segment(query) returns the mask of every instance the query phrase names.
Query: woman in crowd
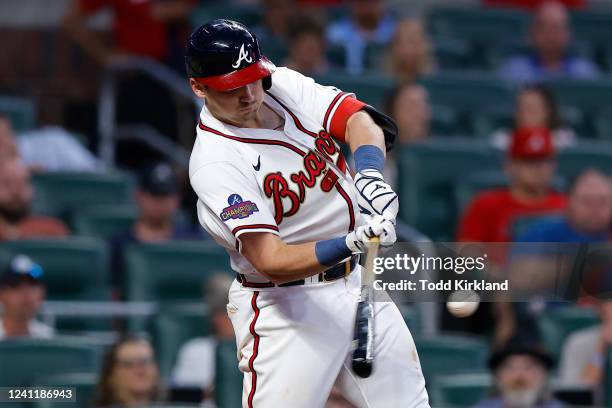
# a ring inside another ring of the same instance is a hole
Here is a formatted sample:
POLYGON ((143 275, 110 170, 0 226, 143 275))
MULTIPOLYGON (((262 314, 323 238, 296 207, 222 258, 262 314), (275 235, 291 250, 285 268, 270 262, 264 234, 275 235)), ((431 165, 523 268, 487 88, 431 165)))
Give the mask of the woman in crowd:
POLYGON ((411 82, 423 76, 433 73, 436 65, 432 53, 432 48, 422 23, 415 19, 408 19, 401 22, 398 26, 391 44, 386 69, 390 74, 400 82, 411 82))
POLYGON ((100 380, 98 385, 96 407, 117 407, 128 408, 149 406, 160 399, 160 382, 158 369, 154 359, 154 353, 151 344, 144 338, 133 336, 127 336, 114 344, 106 355, 103 364, 100 380))
POLYGON ((573 145, 576 141, 576 135, 572 129, 564 126, 561 119, 557 103, 553 94, 548 88, 542 85, 527 85, 521 89, 517 96, 513 121, 513 129, 500 129, 494 132, 491 136, 491 144, 495 147, 503 150, 507 149, 514 129, 527 128, 546 128, 550 129, 554 145, 558 149, 573 145))

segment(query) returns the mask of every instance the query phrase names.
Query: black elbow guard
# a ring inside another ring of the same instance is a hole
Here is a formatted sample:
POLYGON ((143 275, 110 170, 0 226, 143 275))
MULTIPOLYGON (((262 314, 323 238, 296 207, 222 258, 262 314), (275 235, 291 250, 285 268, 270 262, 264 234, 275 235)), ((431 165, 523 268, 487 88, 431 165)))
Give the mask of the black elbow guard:
POLYGON ((390 151, 393 147, 398 133, 398 129, 397 125, 394 120, 390 117, 380 112, 374 108, 369 105, 365 105, 362 109, 363 111, 367 112, 376 124, 382 128, 385 140, 386 151, 390 151))

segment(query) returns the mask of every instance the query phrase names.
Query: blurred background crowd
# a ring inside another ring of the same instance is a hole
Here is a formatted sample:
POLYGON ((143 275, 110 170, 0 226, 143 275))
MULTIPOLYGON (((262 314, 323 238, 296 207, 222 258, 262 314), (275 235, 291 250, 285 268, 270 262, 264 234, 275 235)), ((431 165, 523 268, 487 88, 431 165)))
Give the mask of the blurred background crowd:
MULTIPOLYGON (((236 19, 254 30, 268 59, 347 91, 393 117, 400 127, 396 149, 387 156, 386 175, 401 196, 399 240, 427 237, 436 242, 558 242, 585 246, 609 243, 612 224, 612 6, 608 0, 239 0, 220 2, 207 0, 4 0, 0 1, 0 308, 0 368, 0 385, 77 386, 78 406, 146 406, 158 403, 228 407, 239 407, 242 377, 237 368, 233 331, 226 313, 226 295, 233 278, 226 256, 197 224, 194 195, 185 176, 200 102, 194 99, 183 73, 184 41, 193 28, 216 17, 236 19)), ((608 261, 597 281, 570 302, 483 303, 473 317, 459 320, 447 313, 443 305, 401 304, 401 310, 415 338, 433 406, 527 407, 612 406, 612 270, 608 261)), ((350 407, 334 390, 327 406, 350 407)))

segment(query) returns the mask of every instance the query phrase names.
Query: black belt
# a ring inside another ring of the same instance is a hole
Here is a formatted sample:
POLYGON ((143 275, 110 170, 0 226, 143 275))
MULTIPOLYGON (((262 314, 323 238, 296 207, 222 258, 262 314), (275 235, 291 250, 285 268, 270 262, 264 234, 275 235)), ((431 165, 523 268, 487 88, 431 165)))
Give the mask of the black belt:
MULTIPOLYGON (((324 282, 331 282, 348 276, 358 263, 359 255, 353 255, 350 260, 338 264, 318 274, 317 277, 319 283, 324 282)), ((298 286, 306 284, 306 279, 302 279, 276 285, 272 282, 248 282, 244 274, 237 274, 236 277, 237 281, 245 287, 261 288, 276 287, 274 286, 283 287, 298 286)))

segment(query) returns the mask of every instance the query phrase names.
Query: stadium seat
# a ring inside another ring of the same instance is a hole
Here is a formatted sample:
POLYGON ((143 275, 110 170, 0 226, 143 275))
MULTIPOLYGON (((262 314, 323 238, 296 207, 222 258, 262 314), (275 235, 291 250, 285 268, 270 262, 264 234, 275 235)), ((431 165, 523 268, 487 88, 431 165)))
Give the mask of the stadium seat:
POLYGON ((89 339, 85 340, 80 338, 57 337, 53 339, 11 339, 0 342, 0 361, 2 365, 0 372, 0 385, 7 386, 11 385, 20 386, 28 386, 35 385, 37 379, 47 376, 72 372, 97 373, 100 366, 103 350, 103 346, 89 339))
POLYGON ((154 342, 159 364, 160 370, 163 376, 169 376, 176 362, 177 356, 180 349, 188 340, 198 337, 204 337, 210 335, 210 326, 208 313, 205 305, 201 302, 197 303, 184 303, 165 306, 155 318, 153 324, 154 342))
POLYGON ((316 81, 323 85, 334 86, 346 92, 354 92, 359 99, 379 109, 384 109, 385 100, 393 88, 395 84, 393 80, 387 77, 373 74, 366 74, 356 77, 343 74, 329 74, 316 76, 316 81))
POLYGON ((609 107, 605 108, 598 111, 594 114, 593 122, 594 132, 596 137, 607 142, 612 142, 612 106, 609 107))
POLYGON ((128 231, 137 218, 138 210, 133 206, 96 206, 77 211, 73 218, 72 225, 76 234, 87 236, 92 236, 106 239, 110 239, 125 231, 128 231))
POLYGON ((169 243, 159 244, 137 244, 128 246, 125 253, 126 267, 124 282, 126 290, 126 300, 139 301, 189 300, 198 301, 202 299, 204 282, 215 273, 221 272, 229 273, 230 269, 228 256, 223 249, 213 242, 185 241, 174 241, 169 243))
POLYGON ((472 51, 470 43, 467 41, 456 38, 450 38, 440 37, 433 40, 433 49, 435 57, 435 60, 439 68, 443 70, 450 70, 461 69, 470 67, 471 63, 472 51))
POLYGON ((415 338, 422 368, 425 378, 428 383, 433 383, 433 379, 439 375, 479 370, 484 370, 489 349, 486 341, 480 338, 455 335, 437 335, 436 337, 422 338, 415 338))
POLYGON ((407 146, 398 151, 398 192, 401 201, 400 214, 401 219, 435 240, 449 240, 454 234, 456 220, 455 203, 453 195, 453 186, 460 180, 473 172, 485 172, 499 169, 499 165, 487 145, 474 143, 471 139, 466 140, 457 138, 447 139, 438 138, 427 143, 407 146))
POLYGON ((47 287, 47 300, 108 300, 110 295, 108 272, 108 255, 105 243, 99 239, 80 237, 51 240, 35 240, 3 242, 0 246, 9 254, 26 254, 43 267, 44 271, 44 280, 47 287))
POLYGON ((611 37, 612 39, 612 12, 604 10, 592 10, 588 11, 572 12, 571 19, 575 37, 581 40, 595 44, 608 44, 611 37))
POLYGON ((436 376, 431 385, 431 398, 435 405, 442 407, 446 406, 455 407, 470 407, 474 406, 480 401, 486 397, 490 390, 493 382, 490 373, 463 373, 452 375, 436 376))
POLYGON ((612 375, 612 350, 609 348, 608 353, 606 360, 606 375, 604 389, 608 390, 605 396, 606 400, 606 407, 612 408, 612 390, 612 375))
POLYGON ((241 404, 243 375, 238 368, 236 343, 233 341, 225 341, 217 344, 215 367, 216 365, 215 388, 215 397, 217 408, 233 408, 242 406, 241 404))
POLYGON ((434 36, 446 36, 470 41, 476 46, 481 46, 490 43, 497 43, 508 36, 508 33, 513 33, 518 36, 523 36, 527 33, 528 17, 527 13, 512 9, 490 9, 474 7, 450 7, 446 8, 433 8, 427 17, 427 25, 434 36))
POLYGON ((257 5, 257 6, 242 5, 238 6, 232 6, 225 4, 214 5, 208 1, 207 4, 203 4, 191 12, 190 17, 192 27, 197 27, 210 21, 217 18, 221 18, 230 19, 242 23, 248 27, 254 28, 261 20, 261 7, 257 5))
POLYGON ((458 110, 447 106, 436 106, 432 106, 431 129, 431 134, 437 137, 441 136, 445 137, 450 136, 458 136, 464 134, 464 129, 462 129, 461 120, 458 110))
POLYGON ((497 170, 499 171, 479 172, 468 175, 457 182, 454 188, 455 201, 457 206, 456 211, 457 214, 462 214, 463 212, 474 197, 479 193, 486 190, 507 186, 508 182, 508 179, 504 172, 497 170))
POLYGON ((610 98, 612 94, 612 80, 608 79, 601 79, 597 80, 560 80, 552 81, 550 85, 558 99, 561 106, 572 106, 585 112, 590 112, 595 111, 603 107, 612 105, 610 98))
POLYGON ((61 173, 50 173, 38 174, 32 177, 35 193, 33 208, 34 212, 59 216, 68 217, 76 209, 80 210, 88 206, 127 204, 132 203, 132 180, 126 175, 119 173, 100 174, 96 173, 63 172, 61 173))
POLYGON ((557 157, 558 167, 558 174, 569 180, 576 176, 586 169, 590 168, 594 168, 608 174, 612 174, 612 146, 608 143, 588 143, 584 142, 574 147, 567 148, 559 152, 557 157))
MULTIPOLYGON (((36 386, 49 387, 74 387, 76 391, 76 406, 83 407, 93 406, 92 404, 95 397, 95 391, 98 380, 98 374, 90 372, 81 372, 77 373, 63 373, 45 377, 38 378, 33 382, 36 386)), ((67 403, 58 401, 46 400, 42 400, 34 404, 34 408, 59 408, 66 407, 67 403)))
POLYGON ((560 356, 565 342, 571 333, 583 329, 599 324, 599 318, 596 311, 592 308, 572 306, 562 306, 547 310, 543 314, 538 320, 538 329, 543 342, 548 351, 552 353, 556 358, 560 356))
POLYGON ((420 333, 420 317, 418 309, 415 305, 397 305, 403 317, 406 324, 410 330, 412 335, 415 336, 420 333))
POLYGON ((34 128, 36 124, 36 108, 34 102, 31 100, 26 98, 7 96, 0 96, 0 112, 8 116, 11 122, 13 129, 18 133, 30 130, 34 128))

